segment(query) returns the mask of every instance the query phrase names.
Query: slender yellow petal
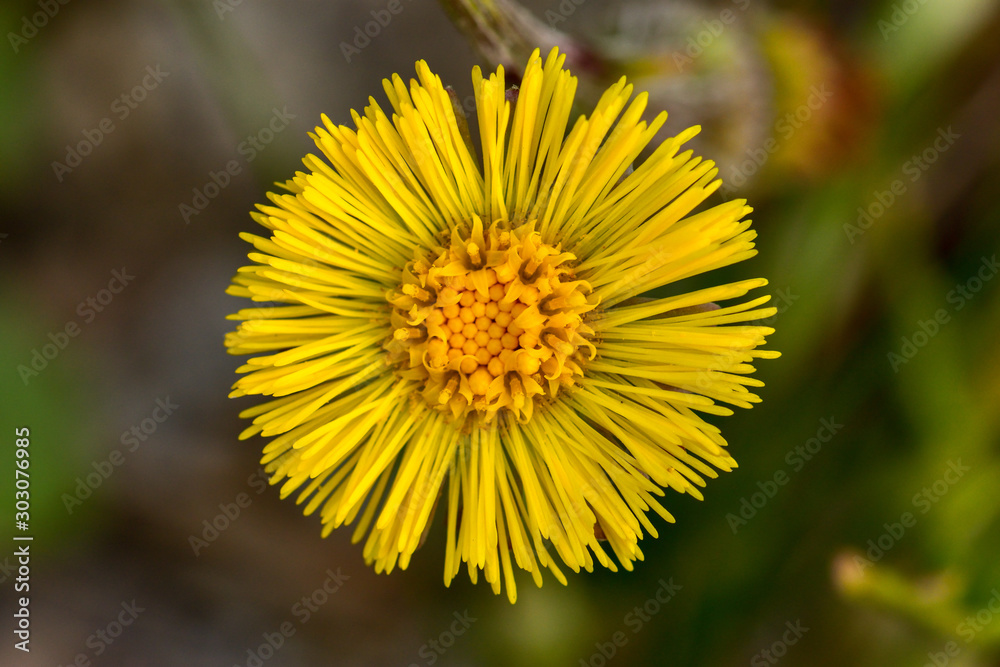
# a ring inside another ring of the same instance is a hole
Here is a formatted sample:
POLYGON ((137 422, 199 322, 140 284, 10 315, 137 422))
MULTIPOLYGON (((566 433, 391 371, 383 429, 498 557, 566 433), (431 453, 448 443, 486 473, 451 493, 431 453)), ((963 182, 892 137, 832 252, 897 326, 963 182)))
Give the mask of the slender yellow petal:
POLYGON ((646 121, 648 100, 623 78, 609 88, 589 115, 571 118, 577 81, 564 67, 564 53, 531 54, 518 91, 508 90, 504 71, 472 74, 482 159, 471 145, 464 110, 423 60, 408 83, 396 74, 383 82, 391 114, 372 98, 363 113, 352 112, 353 127, 334 124, 327 116, 311 135, 320 152, 251 215, 267 234, 240 234, 252 248, 226 292, 254 303, 230 316, 238 325, 224 340, 231 354, 248 355, 230 395, 269 397, 239 414, 252 421, 239 438, 267 437, 261 461, 283 498, 294 492, 306 515, 318 514, 323 534, 354 523, 352 538, 378 573, 407 568, 426 538, 440 502, 445 504, 445 585, 463 569, 516 602, 516 569, 526 570, 539 587, 545 570, 566 585, 563 570, 630 569, 644 557, 639 542, 673 520, 667 489, 701 499, 708 480, 737 466, 719 429, 702 415, 725 416, 759 401, 753 363, 779 354, 762 348, 772 329, 760 323, 776 314, 767 296, 746 297, 767 281, 755 278, 658 298, 645 297, 650 290, 754 256, 754 237, 745 200, 704 206, 719 184, 716 166, 681 149, 700 129, 692 128, 648 151, 667 116, 662 112, 646 121))

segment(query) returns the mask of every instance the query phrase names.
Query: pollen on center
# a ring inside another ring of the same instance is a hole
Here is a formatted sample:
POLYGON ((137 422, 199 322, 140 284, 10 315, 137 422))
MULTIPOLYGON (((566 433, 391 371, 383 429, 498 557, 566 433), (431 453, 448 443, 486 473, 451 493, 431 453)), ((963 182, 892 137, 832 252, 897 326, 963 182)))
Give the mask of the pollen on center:
POLYGON ((536 397, 554 397, 562 386, 571 386, 587 357, 593 358, 594 346, 588 341, 594 331, 584 322, 584 315, 596 306, 588 296, 591 287, 584 281, 576 280, 571 266, 575 256, 543 242, 530 223, 511 230, 505 223, 495 222, 486 231, 477 217, 468 228, 454 230, 448 244, 429 249, 406 266, 400 288, 387 296, 393 307, 392 335, 385 345, 402 378, 425 381, 423 398, 434 407, 459 419, 476 412, 481 423, 490 423, 501 408, 510 409, 521 421, 531 417, 536 397))

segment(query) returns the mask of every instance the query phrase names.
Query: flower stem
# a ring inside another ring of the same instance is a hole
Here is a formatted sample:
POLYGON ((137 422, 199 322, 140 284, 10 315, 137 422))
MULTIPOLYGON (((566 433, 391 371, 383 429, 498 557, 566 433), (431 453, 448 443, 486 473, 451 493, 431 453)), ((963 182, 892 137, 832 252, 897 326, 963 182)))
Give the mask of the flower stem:
POLYGON ((558 30, 542 21, 514 0, 440 0, 441 5, 456 25, 469 39, 478 52, 493 66, 498 63, 503 64, 505 69, 520 76, 520 68, 535 48, 541 48, 543 55, 555 45, 567 54, 567 64, 579 73, 589 72, 596 74, 602 70, 601 61, 595 52, 581 41, 558 30))

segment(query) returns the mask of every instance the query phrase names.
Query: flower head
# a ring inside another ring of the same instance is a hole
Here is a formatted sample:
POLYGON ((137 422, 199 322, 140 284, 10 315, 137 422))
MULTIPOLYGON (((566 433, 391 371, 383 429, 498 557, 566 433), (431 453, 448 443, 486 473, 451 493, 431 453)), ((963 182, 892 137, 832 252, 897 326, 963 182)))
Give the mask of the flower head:
POLYGON ((705 478, 736 466, 718 429, 698 414, 731 415, 725 404, 748 407, 755 402, 752 361, 778 354, 757 349, 771 329, 746 323, 775 314, 766 296, 719 308, 714 302, 737 299, 767 282, 760 278, 661 298, 641 297, 651 290, 755 255, 746 202, 732 201, 692 213, 720 184, 713 164, 679 150, 697 127, 661 144, 637 168, 632 166, 666 119, 665 112, 645 123, 646 94, 635 97, 624 78, 606 92, 591 115, 570 121, 576 83, 556 49, 544 60, 533 53, 516 96, 507 93, 502 67, 487 79, 473 70, 482 158, 478 157, 460 105, 422 60, 408 88, 399 75, 383 83, 394 112, 389 117, 373 98, 353 129, 324 120, 313 137, 327 160, 308 155, 305 167, 253 215, 270 236, 242 235, 256 248, 228 292, 265 303, 232 316, 242 323, 225 340, 231 354, 252 354, 232 394, 273 397, 241 414, 254 420, 240 437, 268 436, 262 460, 284 497, 296 491, 307 515, 319 510, 326 533, 356 521, 354 536, 378 572, 406 567, 425 536, 440 498, 446 515, 446 584, 465 562, 473 582, 481 569, 497 593, 504 579, 510 599, 515 600, 514 563, 540 583, 543 567, 565 584, 560 562, 573 569, 632 567, 644 532, 657 536, 648 511, 674 521, 660 501, 666 487, 698 497, 705 478))

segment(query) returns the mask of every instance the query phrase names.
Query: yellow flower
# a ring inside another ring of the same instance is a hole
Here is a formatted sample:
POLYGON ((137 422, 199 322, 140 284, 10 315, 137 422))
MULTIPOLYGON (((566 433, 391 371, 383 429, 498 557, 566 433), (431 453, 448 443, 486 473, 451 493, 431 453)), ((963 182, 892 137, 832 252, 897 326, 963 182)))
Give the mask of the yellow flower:
POLYGON ((446 513, 445 584, 466 564, 473 583, 481 569, 497 594, 504 579, 510 601, 515 601, 514 562, 540 585, 543 567, 566 584, 559 560, 571 569, 633 567, 643 532, 657 535, 648 510, 674 521, 659 499, 667 487, 700 499, 704 478, 735 466, 719 430, 697 414, 725 415, 755 402, 752 360, 778 356, 758 349, 771 328, 742 324, 773 315, 766 296, 721 308, 712 303, 741 297, 767 282, 760 278, 652 300, 639 294, 755 255, 748 206, 740 199, 691 214, 720 184, 714 164, 679 150, 699 129, 695 127, 662 144, 634 171, 631 166, 667 118, 641 121, 647 100, 622 79, 604 94, 591 116, 570 120, 577 80, 562 68, 564 57, 554 49, 544 61, 534 52, 516 94, 507 90, 502 67, 485 79, 477 67, 473 73, 482 157, 478 156, 459 104, 422 60, 408 89, 399 75, 383 83, 394 112, 390 118, 373 98, 353 129, 324 120, 312 137, 328 161, 309 154, 298 174, 253 215, 270 236, 242 235, 255 249, 228 291, 264 304, 232 315, 242 323, 225 340, 230 353, 251 355, 231 395, 266 395, 273 399, 241 413, 254 421, 241 435, 270 437, 262 460, 284 497, 296 491, 307 515, 319 510, 324 534, 355 521, 354 541, 365 539, 364 556, 379 572, 406 567, 425 536, 441 497, 446 513))

